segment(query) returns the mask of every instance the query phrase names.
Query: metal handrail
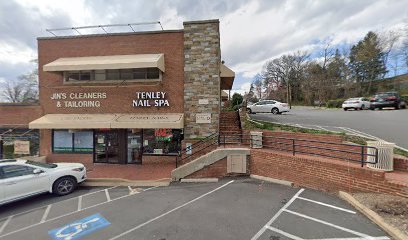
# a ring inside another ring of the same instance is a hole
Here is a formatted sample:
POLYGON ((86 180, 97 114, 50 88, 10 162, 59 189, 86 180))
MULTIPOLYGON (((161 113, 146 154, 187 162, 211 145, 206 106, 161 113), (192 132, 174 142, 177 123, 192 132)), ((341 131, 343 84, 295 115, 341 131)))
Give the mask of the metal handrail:
MULTIPOLYGON (((298 153, 310 155, 315 155, 333 158, 337 159, 353 161, 360 162, 362 167, 363 167, 365 163, 369 163, 374 164, 378 163, 378 149, 374 147, 370 146, 350 144, 341 143, 327 142, 314 140, 291 138, 284 137, 266 136, 262 136, 262 146, 266 148, 277 149, 282 151, 291 152, 294 156, 298 153), (299 150, 299 148, 318 149, 327 151, 344 153, 357 155, 361 156, 359 160, 346 157, 324 154, 319 152, 315 153, 299 150), (352 151, 344 150, 336 148, 332 148, 321 146, 303 144, 306 143, 315 143, 331 145, 339 147, 344 146, 352 147, 362 149, 359 151, 352 151), (286 142, 274 142, 271 144, 275 144, 291 147, 291 149, 285 148, 279 148, 275 146, 271 145, 265 144, 265 139, 289 140, 286 142), (374 162, 370 161, 366 161, 366 157, 374 157, 374 162), (368 153, 367 149, 375 149, 374 154, 368 153), (296 142, 298 142, 304 142, 302 144, 296 142)), ((228 144, 239 144, 236 142, 227 142, 227 140, 238 140, 239 138, 241 144, 251 144, 251 134, 229 134, 221 133, 219 138, 224 140, 223 145, 228 144), (250 142, 244 143, 245 140, 250 140, 250 142)))
MULTIPOLYGON (((262 146, 269 149, 274 149, 282 151, 291 152, 294 156, 298 153, 303 154, 320 156, 343 160, 360 162, 362 167, 367 163, 375 164, 378 163, 378 148, 370 146, 349 144, 303 139, 269 136, 262 136, 262 146), (360 159, 354 159, 347 156, 330 155, 327 153, 303 151, 305 148, 310 149, 317 149, 335 153, 343 153, 356 155, 360 155, 360 159), (352 151, 322 146, 310 145, 304 143, 314 143, 330 145, 339 147, 344 146, 353 147, 357 149, 359 148, 362 150, 356 151, 352 151), (282 141, 275 141, 268 144, 264 139, 288 140, 286 142, 282 141), (365 160, 369 157, 374 157, 374 162, 365 160), (374 154, 368 153, 368 149, 375 149, 374 154), (288 146, 282 148, 277 146, 288 146)), ((183 158, 183 154, 191 149, 187 147, 181 150, 176 158, 176 167, 178 167, 178 163, 192 157, 197 154, 210 147, 215 145, 219 146, 223 145, 224 147, 228 144, 238 144, 251 145, 252 139, 250 134, 224 133, 215 133, 191 145, 192 150, 194 146, 194 151, 183 158)))
POLYGON ((189 147, 183 148, 185 149, 180 150, 176 158, 176 168, 178 167, 178 163, 181 161, 191 157, 197 153, 209 147, 210 146, 214 145, 214 143, 201 149, 197 151, 195 151, 191 154, 187 155, 186 157, 182 158, 183 153, 187 153, 190 149, 197 148, 197 147, 209 142, 211 140, 215 140, 216 137, 217 141, 215 143, 217 143, 218 146, 219 141, 218 136, 219 138, 219 134, 218 133, 214 133, 201 140, 200 141, 193 144, 189 147))

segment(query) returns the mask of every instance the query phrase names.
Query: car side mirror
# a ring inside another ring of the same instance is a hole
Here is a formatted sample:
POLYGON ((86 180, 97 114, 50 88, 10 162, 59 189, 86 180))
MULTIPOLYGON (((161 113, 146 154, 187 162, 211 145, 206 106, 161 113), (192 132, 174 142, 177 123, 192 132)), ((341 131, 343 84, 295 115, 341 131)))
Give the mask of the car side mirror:
POLYGON ((34 169, 33 172, 33 174, 37 174, 35 175, 43 173, 45 171, 38 169, 34 169))

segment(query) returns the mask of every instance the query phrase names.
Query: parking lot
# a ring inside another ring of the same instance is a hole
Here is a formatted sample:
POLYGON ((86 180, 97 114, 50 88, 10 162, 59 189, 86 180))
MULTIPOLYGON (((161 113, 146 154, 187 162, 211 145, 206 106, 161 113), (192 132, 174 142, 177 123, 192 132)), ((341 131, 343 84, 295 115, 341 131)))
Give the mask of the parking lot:
POLYGON ((324 109, 309 107, 304 107, 294 106, 290 112, 279 115, 275 115, 268 113, 259 113, 249 115, 253 120, 257 120, 280 123, 287 124, 299 127, 304 127, 330 131, 345 132, 349 134, 364 136, 368 138, 381 139, 394 143, 403 148, 408 149, 406 122, 408 118, 408 109, 392 110, 394 109, 387 109, 371 111, 372 110, 354 111, 355 110, 344 111, 341 109, 324 109))
POLYGON ((263 182, 247 178, 225 179, 217 183, 174 183, 167 187, 141 188, 115 187, 80 190, 86 192, 61 199, 49 196, 40 196, 40 202, 35 198, 23 205, 17 203, 6 205, 3 209, 14 209, 0 213, 0 239, 153 239, 157 240, 170 239, 337 239, 389 239, 385 233, 346 203, 335 196, 313 190, 296 188, 263 182))

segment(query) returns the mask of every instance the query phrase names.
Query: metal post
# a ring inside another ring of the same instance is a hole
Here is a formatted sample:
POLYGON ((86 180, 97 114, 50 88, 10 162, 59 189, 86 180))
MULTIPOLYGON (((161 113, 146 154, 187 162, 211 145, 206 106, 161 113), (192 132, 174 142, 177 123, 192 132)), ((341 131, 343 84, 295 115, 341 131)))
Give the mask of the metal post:
POLYGON ((364 167, 364 147, 362 144, 361 149, 361 167, 364 167))
POLYGON ((0 137, 0 159, 3 159, 3 140, 1 140, 1 135, 0 137))
POLYGON ((293 156, 295 156, 295 139, 292 139, 292 146, 293 152, 293 156))

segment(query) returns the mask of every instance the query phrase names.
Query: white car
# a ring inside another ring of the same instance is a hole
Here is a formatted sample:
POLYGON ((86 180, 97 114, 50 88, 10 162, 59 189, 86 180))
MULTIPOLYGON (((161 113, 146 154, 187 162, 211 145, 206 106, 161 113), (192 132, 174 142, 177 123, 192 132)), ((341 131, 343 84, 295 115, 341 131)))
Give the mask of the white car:
POLYGON ((284 112, 289 112, 289 109, 288 104, 279 102, 274 100, 262 100, 260 101, 247 107, 247 110, 249 114, 255 113, 266 112, 274 114, 280 114, 284 112))
POLYGON ((366 98, 362 97, 358 98, 350 98, 343 102, 342 107, 345 110, 343 111, 347 111, 349 109, 359 110, 368 109, 370 108, 370 100, 366 98))
POLYGON ((49 192, 58 195, 65 195, 74 191, 77 186, 77 184, 83 182, 86 178, 86 169, 84 165, 79 163, 60 163, 52 164, 42 163, 26 160, 5 159, 0 161, 0 205, 42 193, 49 192))

